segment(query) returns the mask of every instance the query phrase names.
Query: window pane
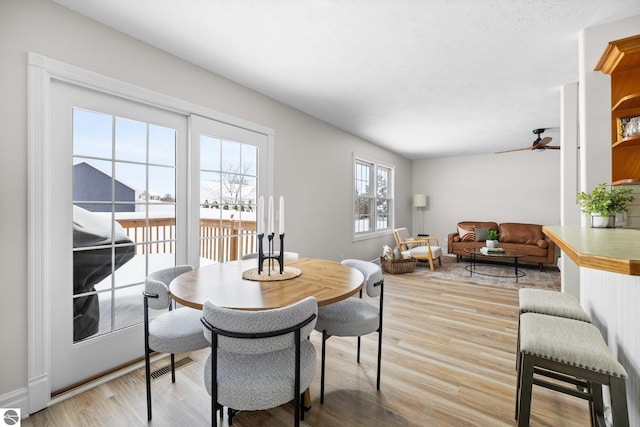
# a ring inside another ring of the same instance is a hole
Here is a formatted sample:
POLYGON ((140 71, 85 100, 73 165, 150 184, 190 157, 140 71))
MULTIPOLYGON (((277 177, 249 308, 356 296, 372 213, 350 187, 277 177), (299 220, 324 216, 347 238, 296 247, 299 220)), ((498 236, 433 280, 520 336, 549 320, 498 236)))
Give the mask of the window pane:
POLYGON ((175 192, 176 187, 175 182, 175 169, 170 167, 149 166, 149 192, 151 196, 151 200, 156 201, 175 202, 176 197, 175 192))
POLYGON ((147 200, 146 185, 146 166, 142 164, 135 164, 115 162, 115 201, 122 202, 126 202, 143 201, 147 200))
POLYGON ((389 200, 385 199, 378 199, 376 207, 376 229, 378 230, 385 229, 389 228, 389 211, 390 213, 389 205, 389 200))
POLYGON ((200 206, 206 208, 219 208, 221 202, 220 197, 221 190, 220 189, 220 173, 212 172, 200 172, 200 206))
POLYGON ((153 125, 149 125, 149 163, 171 166, 175 166, 176 162, 175 146, 176 136, 176 131, 173 129, 153 125))
POLYGON ((73 110, 73 154, 93 157, 112 158, 112 116, 75 108, 73 110))
POLYGON ((226 172, 241 173, 242 168, 241 161, 241 144, 236 142, 230 141, 222 141, 222 170, 226 172))
POLYGON ((111 173, 112 163, 108 161, 103 161, 91 159, 75 158, 73 168, 73 190, 72 188, 74 202, 79 201, 90 201, 103 202, 105 203, 81 204, 76 204, 92 212, 100 211, 110 211, 110 205, 112 198, 112 183, 111 173))
POLYGON ((119 160, 125 160, 141 162, 146 162, 147 157, 146 153, 147 147, 147 124, 132 120, 116 117, 115 122, 115 158, 119 160))
POLYGON ((202 135, 200 141, 200 167, 202 170, 219 171, 221 170, 220 162, 221 156, 221 140, 202 135))
POLYGON ((371 166, 358 163, 356 166, 356 194, 360 196, 370 195, 370 186, 371 166))
POLYGON ((242 177, 241 190, 241 205, 255 205, 257 198, 256 194, 257 190, 257 178, 254 176, 246 176, 246 175, 242 177))
POLYGON ((257 176, 258 148, 250 145, 244 144, 242 146, 242 157, 243 173, 248 175, 257 176))
POLYGON ((115 329, 117 330, 143 322, 143 298, 141 297, 144 286, 142 285, 115 290, 115 329))
POLYGON ((389 196, 389 170, 380 168, 378 168, 377 175, 377 196, 385 198, 389 196))

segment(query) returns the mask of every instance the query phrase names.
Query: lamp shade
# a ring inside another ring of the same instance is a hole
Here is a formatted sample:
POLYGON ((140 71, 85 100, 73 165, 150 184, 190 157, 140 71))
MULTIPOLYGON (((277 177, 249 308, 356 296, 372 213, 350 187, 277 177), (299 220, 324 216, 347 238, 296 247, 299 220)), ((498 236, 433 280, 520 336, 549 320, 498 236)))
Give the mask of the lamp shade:
POLYGON ((424 194, 414 194, 413 197, 413 207, 416 207, 423 208, 427 206, 427 196, 424 194))

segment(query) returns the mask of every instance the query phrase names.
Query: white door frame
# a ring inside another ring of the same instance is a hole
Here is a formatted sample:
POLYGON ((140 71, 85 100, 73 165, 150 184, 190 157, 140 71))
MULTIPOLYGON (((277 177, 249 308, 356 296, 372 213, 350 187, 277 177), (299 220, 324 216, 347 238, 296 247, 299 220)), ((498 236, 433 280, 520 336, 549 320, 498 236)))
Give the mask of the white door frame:
POLYGON ((237 118, 140 87, 57 61, 42 55, 30 52, 27 59, 28 71, 28 255, 27 263, 28 355, 28 385, 29 413, 33 413, 46 407, 51 398, 51 331, 50 327, 51 301, 52 260, 51 223, 47 215, 52 205, 50 186, 52 182, 51 146, 51 80, 58 80, 114 95, 123 98, 187 115, 194 114, 267 135, 268 139, 268 161, 270 173, 266 186, 266 193, 273 194, 273 156, 274 130, 242 119, 237 118))

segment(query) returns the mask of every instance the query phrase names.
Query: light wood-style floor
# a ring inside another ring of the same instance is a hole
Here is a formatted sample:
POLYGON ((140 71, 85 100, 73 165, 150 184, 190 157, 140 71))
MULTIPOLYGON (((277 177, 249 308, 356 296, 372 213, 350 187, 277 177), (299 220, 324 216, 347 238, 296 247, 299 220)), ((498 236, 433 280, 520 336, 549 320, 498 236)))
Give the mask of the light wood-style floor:
MULTIPOLYGON (((385 275, 385 300, 381 391, 375 390, 377 333, 363 338, 361 364, 356 364, 356 340, 333 337, 328 341, 325 404, 320 406, 319 391, 321 335, 314 331, 311 337, 318 353, 318 369, 311 387, 312 409, 305 414, 305 426, 514 426, 515 372, 515 356, 518 291, 470 284, 426 280, 416 275, 385 275)), ((143 368, 41 411, 24 420, 22 426, 140 426, 147 425, 143 368)), ((210 426, 210 400, 203 383, 203 365, 208 355, 208 349, 189 354, 197 361, 177 371, 176 383, 172 385, 169 374, 152 382, 154 416, 149 426, 210 426)), ((589 426, 587 402, 534 386, 531 426, 589 426)), ((293 409, 290 404, 267 411, 239 413, 234 419, 233 426, 268 426, 293 425, 293 409)), ((217 420, 219 426, 228 426, 226 418, 217 420)), ((158 361, 157 368, 167 362, 158 361)))

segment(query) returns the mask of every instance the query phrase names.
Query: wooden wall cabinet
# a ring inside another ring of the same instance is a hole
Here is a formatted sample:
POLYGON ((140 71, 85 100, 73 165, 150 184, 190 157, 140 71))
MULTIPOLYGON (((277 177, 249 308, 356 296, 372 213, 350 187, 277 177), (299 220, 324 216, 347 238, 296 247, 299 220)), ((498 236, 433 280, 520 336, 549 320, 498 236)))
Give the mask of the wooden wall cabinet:
POLYGON ((640 132, 627 136, 622 134, 622 125, 632 117, 640 116, 640 35, 609 42, 594 70, 600 71, 611 76, 611 113, 612 185, 629 184, 640 184, 640 132))

